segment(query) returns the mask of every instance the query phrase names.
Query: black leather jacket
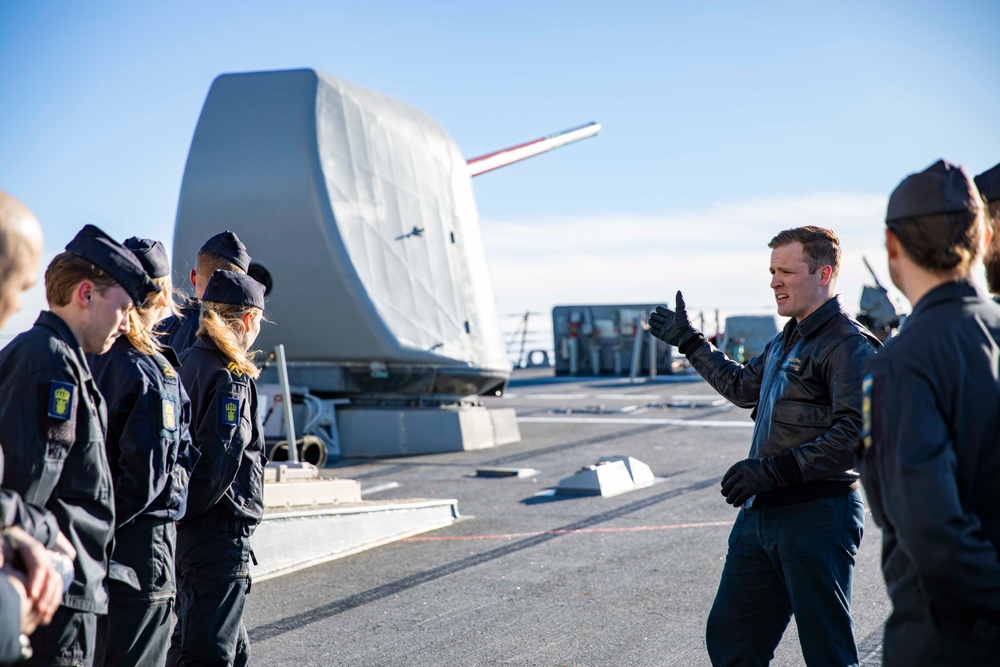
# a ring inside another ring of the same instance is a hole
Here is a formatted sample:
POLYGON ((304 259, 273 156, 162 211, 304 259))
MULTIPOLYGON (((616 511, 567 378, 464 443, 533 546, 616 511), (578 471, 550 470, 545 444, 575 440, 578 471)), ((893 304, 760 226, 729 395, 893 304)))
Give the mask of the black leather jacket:
POLYGON ((203 526, 247 537, 251 535, 263 516, 263 471, 267 460, 263 450, 264 441, 256 387, 252 379, 234 368, 209 338, 198 338, 194 345, 180 355, 180 376, 191 400, 192 410, 191 437, 201 455, 191 475, 186 514, 180 526, 203 526))
MULTIPOLYGON (((776 466, 785 487, 812 483, 817 490, 826 482, 842 483, 827 486, 835 490, 846 483, 856 485, 858 476, 854 471, 854 448, 860 437, 862 427, 861 386, 866 361, 882 343, 842 309, 835 296, 799 323, 792 318, 780 333, 768 343, 763 352, 742 365, 731 360, 707 342, 693 345, 689 341, 682 346, 692 365, 719 393, 738 406, 753 409, 751 416, 755 421, 749 458, 763 458, 783 454, 788 465, 776 466)), ((758 497, 764 503, 781 503, 783 496, 795 496, 795 489, 779 488, 758 497)), ((814 497, 825 494, 819 491, 807 495, 814 497)))

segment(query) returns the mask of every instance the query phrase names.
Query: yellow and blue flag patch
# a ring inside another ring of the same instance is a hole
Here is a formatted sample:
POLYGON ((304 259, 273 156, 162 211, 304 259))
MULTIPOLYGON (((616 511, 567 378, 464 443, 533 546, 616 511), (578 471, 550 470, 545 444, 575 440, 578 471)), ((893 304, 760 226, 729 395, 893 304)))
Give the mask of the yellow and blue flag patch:
POLYGON ((50 382, 48 415, 56 419, 67 420, 73 415, 74 399, 76 389, 75 385, 68 383, 56 381, 50 382))
POLYGON ((240 417, 240 411, 241 399, 234 397, 223 397, 221 404, 221 417, 223 425, 232 426, 237 425, 240 417))

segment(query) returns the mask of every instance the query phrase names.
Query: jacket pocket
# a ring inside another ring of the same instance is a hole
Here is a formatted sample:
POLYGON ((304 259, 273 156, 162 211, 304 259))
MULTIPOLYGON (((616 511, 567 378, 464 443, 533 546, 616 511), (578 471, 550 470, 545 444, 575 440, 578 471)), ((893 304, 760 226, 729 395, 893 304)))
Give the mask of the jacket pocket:
POLYGON ((805 427, 814 427, 827 428, 832 425, 832 409, 828 406, 785 400, 779 400, 775 404, 772 414, 774 421, 784 424, 805 427))

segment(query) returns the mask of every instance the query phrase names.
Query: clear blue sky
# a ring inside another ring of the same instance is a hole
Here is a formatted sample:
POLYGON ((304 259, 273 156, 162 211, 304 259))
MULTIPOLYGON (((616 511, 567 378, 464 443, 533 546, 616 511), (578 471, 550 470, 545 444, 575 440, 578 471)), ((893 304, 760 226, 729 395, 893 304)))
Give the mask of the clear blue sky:
MULTIPOLYGON (((184 162, 202 103, 214 77, 225 72, 311 67, 407 101, 435 117, 470 157, 595 119, 605 127, 601 136, 478 178, 474 183, 501 312, 588 300, 581 272, 610 275, 629 262, 626 237, 617 259, 586 247, 586 265, 565 264, 571 275, 553 275, 544 296, 533 302, 520 291, 505 292, 508 272, 517 269, 517 244, 503 242, 516 230, 519 242, 556 255, 566 249, 545 227, 589 235, 592 245, 643 226, 661 226, 664 238, 683 237, 707 268, 717 262, 710 242, 719 232, 703 224, 701 246, 683 224, 729 217, 728 244, 749 242, 764 271, 767 239, 786 218, 806 225, 832 193, 862 204, 855 215, 877 226, 880 202, 901 178, 943 156, 977 173, 1000 161, 1000 4, 994 0, 859 2, 433 2, 67 2, 3 0, 0 8, 0 186, 28 204, 44 223, 47 253, 57 252, 83 223, 95 223, 119 239, 135 234, 170 240, 184 162), (739 210, 772 201, 775 222, 760 214, 740 227, 739 210), (610 222, 632 220, 617 230, 610 222)), ((770 303, 764 275, 759 294, 725 294, 726 280, 708 290, 690 270, 673 274, 670 242, 656 253, 632 256, 631 263, 661 262, 665 286, 597 294, 601 299, 625 302, 670 295, 679 286, 692 290, 705 308, 738 302, 770 303)), ((877 232, 863 243, 877 246, 877 232)))

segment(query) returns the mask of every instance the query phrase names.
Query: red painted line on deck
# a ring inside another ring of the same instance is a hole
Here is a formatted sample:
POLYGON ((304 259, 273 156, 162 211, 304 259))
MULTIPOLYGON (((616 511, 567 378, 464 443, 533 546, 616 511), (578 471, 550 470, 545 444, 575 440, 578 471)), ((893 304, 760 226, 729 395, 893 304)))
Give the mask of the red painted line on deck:
POLYGON ((509 539, 547 535, 578 533, 611 533, 649 531, 659 531, 692 528, 724 526, 732 526, 734 521, 717 521, 711 522, 628 527, 571 529, 561 529, 516 533, 484 535, 454 536, 417 536, 406 538, 401 541, 450 541, 473 540, 509 539))

